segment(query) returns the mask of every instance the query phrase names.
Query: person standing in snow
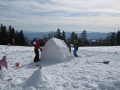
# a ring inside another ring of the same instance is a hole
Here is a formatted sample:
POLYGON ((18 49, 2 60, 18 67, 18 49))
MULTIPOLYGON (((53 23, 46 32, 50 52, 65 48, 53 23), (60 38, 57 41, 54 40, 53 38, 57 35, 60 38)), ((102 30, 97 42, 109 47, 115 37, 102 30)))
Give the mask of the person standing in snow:
POLYGON ((34 46, 35 55, 34 62, 40 61, 39 58, 39 54, 40 44, 41 40, 39 39, 36 43, 35 48, 34 46))
POLYGON ((77 53, 78 49, 78 40, 74 40, 74 47, 73 45, 74 49, 73 53, 75 57, 78 57, 77 53))
POLYGON ((3 66, 7 69, 8 69, 8 65, 6 60, 6 56, 3 56, 2 60, 0 60, 0 69, 1 71, 3 66))
POLYGON ((12 42, 13 46, 15 46, 15 42, 14 38, 12 42))
POLYGON ((67 41, 67 46, 69 49, 70 54, 71 52, 71 42, 69 38, 67 41))

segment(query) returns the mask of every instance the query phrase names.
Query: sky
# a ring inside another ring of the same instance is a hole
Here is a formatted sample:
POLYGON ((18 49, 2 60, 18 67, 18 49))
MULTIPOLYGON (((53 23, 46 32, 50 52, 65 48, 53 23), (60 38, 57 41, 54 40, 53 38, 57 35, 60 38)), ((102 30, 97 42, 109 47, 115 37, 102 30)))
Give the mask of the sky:
MULTIPOLYGON (((51 38, 51 39, 47 41, 41 53, 39 49, 39 52, 41 61, 37 62, 33 62, 33 60, 35 56, 34 47, 32 46, 25 47, 23 46, 14 46, 0 45, 0 60, 3 56, 7 56, 8 69, 7 71, 4 67, 2 67, 2 71, 0 71, 0 90, 120 90, 120 46, 116 46, 103 47, 105 46, 99 47, 79 47, 77 53, 79 57, 75 57, 74 58, 73 53, 70 53, 64 41, 55 38, 51 38), (108 64, 104 64, 105 60, 110 62, 108 64), (20 63, 18 67, 15 66, 16 63, 20 63), (43 67, 41 69, 37 66, 40 65, 43 67)), ((74 48, 70 50, 73 52, 74 48)))
POLYGON ((120 28, 120 5, 120 0, 91 0, 93 1, 89 0, 0 0, 0 23, 1 23, 6 26, 13 25, 11 26, 15 28, 15 30, 23 30, 39 32, 48 31, 56 31, 59 27, 61 31, 71 31, 69 32, 75 31, 77 32, 85 30, 87 31, 96 32, 117 32, 120 28))

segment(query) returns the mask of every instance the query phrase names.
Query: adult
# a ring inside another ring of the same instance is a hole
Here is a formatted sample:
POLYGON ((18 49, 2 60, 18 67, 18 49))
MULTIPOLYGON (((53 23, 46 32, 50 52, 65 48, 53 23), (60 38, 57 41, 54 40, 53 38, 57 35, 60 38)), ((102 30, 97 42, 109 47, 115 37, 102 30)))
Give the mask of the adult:
POLYGON ((12 42, 13 46, 15 46, 15 42, 14 38, 12 42))
POLYGON ((39 39, 36 43, 35 48, 34 46, 35 55, 34 62, 40 61, 39 56, 40 43, 41 40, 39 39))
POLYGON ((73 53, 75 57, 78 57, 77 53, 78 49, 78 40, 74 40, 74 47, 73 45, 74 49, 73 53))
POLYGON ((67 46, 69 49, 70 54, 71 52, 71 42, 69 38, 67 41, 67 46))

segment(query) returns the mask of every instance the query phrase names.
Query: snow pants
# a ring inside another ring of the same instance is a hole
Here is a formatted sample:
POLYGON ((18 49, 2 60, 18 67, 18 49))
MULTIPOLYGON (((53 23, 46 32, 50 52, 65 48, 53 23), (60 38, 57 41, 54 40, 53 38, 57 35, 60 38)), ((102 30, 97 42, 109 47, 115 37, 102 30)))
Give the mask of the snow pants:
POLYGON ((75 57, 78 57, 77 52, 78 50, 74 48, 74 49, 73 53, 75 57))
POLYGON ((40 61, 39 60, 39 53, 38 49, 35 49, 35 55, 34 62, 40 61))

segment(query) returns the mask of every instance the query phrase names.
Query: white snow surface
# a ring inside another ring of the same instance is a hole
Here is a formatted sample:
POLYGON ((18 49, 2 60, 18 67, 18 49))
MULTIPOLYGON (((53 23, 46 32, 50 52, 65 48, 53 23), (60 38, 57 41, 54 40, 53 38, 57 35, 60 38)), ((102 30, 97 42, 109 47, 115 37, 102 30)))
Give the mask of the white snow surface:
MULTIPOLYGON (((63 41, 58 40, 56 39, 52 39, 47 42, 43 50, 41 58, 41 61, 37 62, 33 62, 34 57, 35 55, 34 51, 34 47, 13 46, 0 45, 0 58, 5 55, 7 56, 8 67, 8 71, 10 75, 13 79, 9 81, 4 80, 0 78, 0 90, 120 90, 120 46, 98 47, 79 47, 78 53, 79 57, 73 57, 73 53, 70 54, 68 49, 66 49, 65 42, 63 45, 63 41), (96 62, 102 62, 104 61, 110 61, 109 64, 99 63, 96 62), (19 67, 15 67, 15 62, 19 62, 20 66, 19 67), (37 65, 41 64, 42 68, 43 69, 41 69, 35 65, 37 65), (48 50, 45 49, 49 48, 48 49, 48 50)), ((73 52, 73 47, 72 50, 73 52)), ((40 54, 41 56, 41 51, 40 54)))
POLYGON ((55 63, 62 62, 63 62, 71 60, 71 59, 73 56, 68 52, 69 50, 66 45, 66 43, 62 40, 55 38, 51 38, 53 39, 48 40, 43 49, 44 49, 42 53, 41 54, 41 60, 43 60, 43 61, 51 63, 52 61, 52 63, 55 62, 53 63, 57 62, 55 63))

